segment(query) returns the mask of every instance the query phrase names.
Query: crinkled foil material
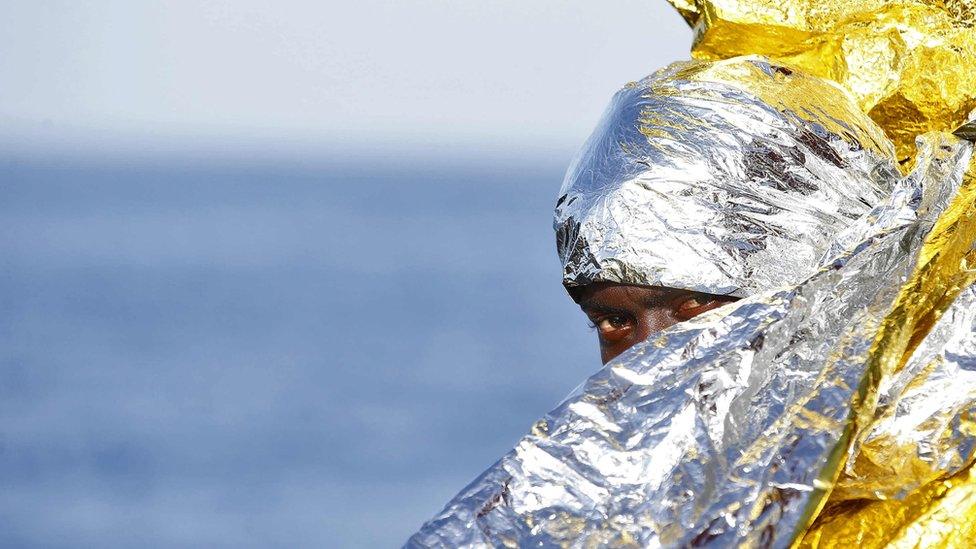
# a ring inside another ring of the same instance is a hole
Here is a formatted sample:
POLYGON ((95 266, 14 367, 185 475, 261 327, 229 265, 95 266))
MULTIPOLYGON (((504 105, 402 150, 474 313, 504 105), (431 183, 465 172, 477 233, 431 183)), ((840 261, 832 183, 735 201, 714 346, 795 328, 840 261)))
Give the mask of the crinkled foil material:
POLYGON ((856 96, 862 109, 878 122, 895 142, 902 161, 911 157, 915 137, 927 131, 950 131, 959 125, 976 105, 976 0, 668 0, 693 28, 695 38, 691 53, 695 58, 714 60, 750 54, 765 55, 774 60, 841 83, 856 96))
MULTIPOLYGON (((858 478, 857 458, 879 437, 901 435, 884 425, 887 417, 899 414, 897 401, 913 394, 884 379, 899 372, 935 371, 916 364, 966 348, 963 340, 940 334, 939 323, 964 326, 968 280, 964 261, 972 248, 973 188, 958 189, 972 146, 948 134, 933 134, 920 139, 917 165, 911 175, 893 182, 888 196, 842 231, 819 270, 795 286, 766 290, 666 330, 615 359, 536 425, 508 454, 465 489, 406 543, 411 547, 468 546, 789 547, 797 543, 835 545, 858 540, 839 531, 860 520, 875 527, 880 523, 858 512, 887 501, 828 500, 835 483, 853 490, 858 478)), ((934 480, 908 497, 929 498, 908 510, 915 515, 913 540, 939 535, 940 518, 954 512, 944 494, 953 493, 958 506, 976 507, 976 485, 969 481, 963 458, 941 449, 930 458, 959 464, 957 476, 934 480)), ((932 394, 942 401, 943 418, 967 407, 932 394)), ((918 451, 943 434, 905 439, 918 451)), ((963 441, 969 432, 962 428, 949 439, 963 441)))
POLYGON ((976 534, 976 476, 972 468, 974 427, 971 375, 976 359, 972 318, 976 257, 976 171, 972 160, 961 188, 924 245, 915 275, 907 281, 876 342, 877 356, 889 358, 878 362, 878 397, 876 407, 864 407, 856 423, 862 426, 848 452, 850 457, 825 508, 800 544, 807 547, 971 547, 976 534))
POLYGON ((953 477, 931 483, 900 500, 848 500, 827 507, 816 524, 797 545, 804 548, 819 547, 823 548, 882 547, 895 549, 946 548, 969 549, 976 537, 976 471, 971 467, 953 477))
POLYGON ((879 421, 867 429, 863 441, 852 447, 853 457, 831 497, 831 502, 803 541, 803 546, 846 547, 857 545, 864 547, 970 547, 976 536, 976 480, 972 466, 976 436, 976 286, 969 286, 953 303, 918 347, 903 369, 890 378, 883 378, 880 386, 879 421))
POLYGON ((681 288, 716 294, 742 296, 799 282, 815 269, 832 236, 863 215, 885 196, 898 176, 891 143, 848 94, 835 85, 754 56, 717 62, 678 62, 617 92, 599 125, 569 169, 558 198, 554 224, 567 287, 602 281, 681 288))
POLYGON ((918 488, 934 480, 954 475, 971 464, 976 453, 976 286, 969 286, 954 302, 919 345, 901 369, 881 379, 876 419, 851 449, 851 457, 831 499, 902 499, 918 488))

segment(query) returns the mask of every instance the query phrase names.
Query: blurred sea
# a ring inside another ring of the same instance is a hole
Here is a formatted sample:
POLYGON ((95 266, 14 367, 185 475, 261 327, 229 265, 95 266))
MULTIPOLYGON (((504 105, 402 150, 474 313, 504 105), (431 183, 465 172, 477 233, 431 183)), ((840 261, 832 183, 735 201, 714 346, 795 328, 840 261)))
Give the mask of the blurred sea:
POLYGON ((561 287, 550 217, 567 159, 465 162, 340 160, 309 163, 198 160, 53 162, 0 158, 0 415, 0 546, 93 547, 172 546, 396 547, 459 490, 509 449, 528 428, 600 365, 594 336, 561 287))

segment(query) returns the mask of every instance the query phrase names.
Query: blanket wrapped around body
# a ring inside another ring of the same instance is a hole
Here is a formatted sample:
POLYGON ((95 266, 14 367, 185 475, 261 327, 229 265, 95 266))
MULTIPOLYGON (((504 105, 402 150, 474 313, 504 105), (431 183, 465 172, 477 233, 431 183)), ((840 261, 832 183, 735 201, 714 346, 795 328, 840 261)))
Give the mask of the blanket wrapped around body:
POLYGON ((570 289, 597 281, 670 287, 741 297, 738 301, 657 333, 607 364, 543 419, 507 454, 462 491, 406 543, 410 547, 888 547, 968 547, 976 536, 976 258, 976 175, 972 153, 976 124, 966 110, 976 107, 976 9, 971 2, 786 2, 775 14, 748 0, 671 0, 696 31, 695 61, 677 63, 621 90, 571 167, 558 197, 555 222, 564 283, 570 289), (921 58, 912 43, 931 53, 921 58))

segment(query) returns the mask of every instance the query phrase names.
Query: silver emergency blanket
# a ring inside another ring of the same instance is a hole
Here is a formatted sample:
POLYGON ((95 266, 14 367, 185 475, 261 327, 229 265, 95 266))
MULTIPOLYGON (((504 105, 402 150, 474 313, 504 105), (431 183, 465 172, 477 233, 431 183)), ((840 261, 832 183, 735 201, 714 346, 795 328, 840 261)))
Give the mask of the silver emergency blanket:
POLYGON ((919 345, 901 370, 881 379, 879 386, 879 401, 872 424, 850 449, 851 457, 832 495, 833 499, 901 499, 916 489, 934 480, 954 475, 971 464, 976 453, 976 432, 973 428, 976 417, 976 286, 969 286, 955 300, 919 345))
POLYGON ((976 338, 972 337, 974 289, 963 290, 951 307, 904 313, 907 285, 937 254, 928 240, 943 238, 945 211, 958 212, 958 192, 973 145, 947 133, 932 133, 919 138, 915 169, 905 178, 893 170, 891 147, 864 116, 857 114, 836 88, 756 58, 676 65, 620 93, 570 173, 560 197, 556 223, 568 286, 599 279, 749 296, 657 334, 611 361, 540 422, 510 452, 467 487, 407 542, 407 547, 790 546, 798 542, 830 499, 874 498, 880 507, 922 484, 960 472, 972 463, 976 439, 972 404, 976 386, 976 338), (893 325, 914 328, 919 316, 939 317, 902 365, 897 358, 908 351, 908 336, 877 342, 893 325), (805 94, 815 106, 832 96, 832 113, 801 105, 805 94), (657 226, 656 232, 641 231, 635 220, 657 226), (748 167, 748 162, 765 162, 763 171, 748 167), (653 115, 642 105, 657 101, 653 115), (891 465, 888 475, 872 470, 891 465))
POLYGON ((814 270, 832 236, 876 205, 890 190, 896 174, 893 146, 871 119, 862 113, 850 95, 835 85, 753 56, 712 63, 700 61, 678 62, 618 91, 598 126, 569 169, 558 198, 554 224, 557 232, 557 246, 564 269, 563 281, 568 287, 603 281, 687 289, 714 294, 741 296, 799 282, 814 270))
MULTIPOLYGON (((871 350, 881 322, 890 315, 904 281, 914 272, 924 240, 958 188, 972 145, 947 134, 930 134, 919 140, 918 164, 910 176, 895 182, 890 196, 836 237, 845 249, 821 262, 821 268, 797 286, 759 293, 661 332, 612 361, 534 427, 513 450, 465 489, 406 543, 408 547, 493 547, 560 546, 570 547, 791 546, 807 528, 832 488, 839 461, 855 437, 853 416, 879 384, 871 350)), ((970 328, 971 316, 950 311, 942 320, 954 326, 933 334, 917 351, 918 364, 929 364, 926 348, 945 355, 955 348, 970 353, 967 359, 952 359, 955 364, 976 360, 967 339, 937 334, 970 328)), ((878 413, 898 415, 898 399, 912 398, 901 381, 888 382, 878 413)), ((968 407, 966 384, 945 406, 946 418, 968 407)), ((972 458, 967 456, 931 456, 935 471, 944 462, 959 464, 972 458)), ((882 425, 874 436, 897 432, 882 425)), ((911 365, 902 371, 910 378, 918 368, 911 365)), ((925 454, 925 440, 912 441, 925 454)))

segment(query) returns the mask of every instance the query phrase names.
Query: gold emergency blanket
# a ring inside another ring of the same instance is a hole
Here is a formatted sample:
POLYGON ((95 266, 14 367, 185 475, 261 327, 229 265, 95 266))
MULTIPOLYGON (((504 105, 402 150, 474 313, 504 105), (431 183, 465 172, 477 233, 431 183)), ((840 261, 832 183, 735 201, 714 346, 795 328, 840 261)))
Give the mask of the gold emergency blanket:
POLYGON ((852 448, 853 457, 831 497, 831 502, 803 541, 803 546, 844 547, 856 546, 867 547, 971 547, 976 535, 976 474, 970 465, 976 443, 976 286, 969 286, 952 304, 917 348, 906 365, 899 371, 881 380, 876 421, 862 435, 862 440, 852 448))
MULTIPOLYGON (((743 54, 761 54, 839 82, 858 98, 862 109, 881 125, 897 145, 900 162, 910 166, 914 136, 929 130, 949 131, 972 117, 976 106, 976 3, 972 0, 854 0, 846 1, 796 0, 772 3, 762 0, 670 0, 694 30, 693 56, 700 59, 720 59, 743 54)), ((972 358, 976 352, 970 339, 974 328, 964 316, 973 305, 968 288, 942 319, 931 328, 941 311, 937 306, 917 328, 909 348, 919 347, 880 379, 878 409, 848 452, 850 458, 825 510, 803 545, 842 546, 973 547, 976 490, 970 477, 974 394, 969 380, 972 358)), ((904 291, 921 302, 944 301, 966 284, 973 261, 971 257, 947 268, 957 273, 938 286, 904 291)), ((954 132, 960 137, 976 140, 976 128, 972 123, 954 132)), ((959 199, 960 215, 971 215, 966 199, 959 199)), ((932 242, 929 253, 942 253, 940 240, 932 242)), ((962 222, 963 242, 974 231, 962 222)), ((969 178, 976 176, 976 168, 970 165, 969 178)))
POLYGON ((950 131, 963 123, 976 104, 976 0, 670 0, 694 30, 693 58, 715 60, 750 54, 758 54, 842 84, 857 97, 864 111, 880 124, 897 145, 900 159, 905 160, 914 152, 914 137, 931 130, 950 131))

